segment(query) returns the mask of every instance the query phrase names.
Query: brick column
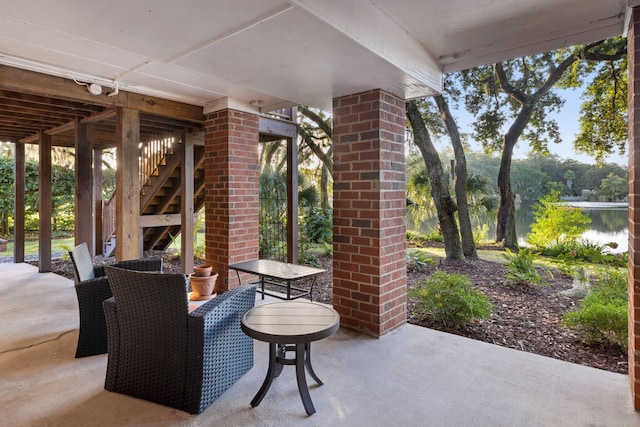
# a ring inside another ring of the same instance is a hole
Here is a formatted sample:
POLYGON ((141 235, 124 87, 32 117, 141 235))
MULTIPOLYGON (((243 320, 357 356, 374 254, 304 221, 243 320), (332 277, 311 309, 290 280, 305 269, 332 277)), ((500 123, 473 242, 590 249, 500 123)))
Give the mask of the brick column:
POLYGON ((378 336, 406 322, 406 250, 405 246, 406 216, 404 135, 405 127, 405 101, 380 90, 367 92, 333 99, 334 191, 334 229, 333 306, 341 314, 341 325, 378 336))
POLYGON ((640 55, 636 56, 640 47, 640 8, 634 8, 628 33, 628 82, 629 86, 628 95, 629 99, 628 112, 629 168, 629 263, 628 267, 629 277, 629 372, 634 408, 640 411, 640 61, 640 55))
POLYGON ((259 128, 258 115, 227 109, 206 114, 205 131, 205 224, 206 228, 205 245, 206 260, 219 275, 216 287, 216 292, 223 292, 239 285, 235 272, 229 272, 228 265, 234 263, 258 258, 259 184, 259 160, 258 156, 259 128))

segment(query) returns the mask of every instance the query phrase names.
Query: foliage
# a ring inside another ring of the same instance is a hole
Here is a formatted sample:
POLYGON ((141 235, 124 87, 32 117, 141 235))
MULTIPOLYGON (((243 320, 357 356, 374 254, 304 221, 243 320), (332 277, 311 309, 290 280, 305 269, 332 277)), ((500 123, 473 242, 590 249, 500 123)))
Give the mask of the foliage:
POLYGON ((437 263, 437 258, 434 257, 422 251, 413 249, 408 249, 406 255, 407 269, 423 272, 428 265, 432 265, 437 263))
POLYGON ((406 236, 407 240, 419 244, 424 244, 427 242, 442 242, 443 238, 441 234, 438 230, 434 229, 431 233, 427 234, 421 234, 411 231, 407 231, 406 236))
POLYGON ((628 253, 619 254, 608 253, 605 246, 600 245, 581 240, 573 242, 565 242, 542 247, 538 249, 541 255, 556 258, 566 263, 585 262, 596 264, 600 264, 618 267, 626 267, 628 260, 628 253))
POLYGON ((304 223, 303 228, 305 237, 311 242, 316 243, 328 243, 332 241, 333 233, 333 221, 332 210, 329 208, 313 207, 308 209, 304 218, 304 223))
POLYGON ((298 257, 298 263, 300 264, 307 265, 318 268, 322 268, 322 264, 316 255, 307 249, 300 250, 298 257))
POLYGON ((198 242, 198 236, 201 231, 207 231, 204 228, 204 223, 205 217, 204 212, 198 212, 196 216, 196 220, 194 226, 193 234, 194 248, 194 257, 201 259, 205 259, 206 253, 206 246, 205 242, 198 242))
POLYGON ((536 200, 543 195, 547 184, 549 183, 549 178, 533 163, 516 160, 513 163, 511 174, 512 187, 515 193, 520 195, 523 200, 536 200))
MULTIPOLYGON (((54 231, 74 229, 74 221, 75 174, 71 168, 53 164, 51 173, 52 195, 52 227, 54 231)), ((10 227, 13 222, 14 194, 14 160, 6 157, 0 157, 0 233, 5 235, 11 232, 10 227)), ((25 165, 25 230, 37 230, 39 226, 39 198, 38 163, 34 161, 27 161, 25 165)))
MULTIPOLYGON (((548 80, 552 63, 554 70, 560 61, 555 60, 555 52, 550 52, 506 61, 500 63, 511 87, 523 94, 520 98, 510 95, 498 80, 496 68, 491 65, 483 66, 463 71, 456 76, 459 85, 465 92, 464 101, 466 108, 476 119, 473 125, 473 137, 481 142, 486 152, 496 152, 502 150, 504 128, 517 117, 521 109, 521 101, 523 97, 531 97, 548 80)), ((560 143, 560 137, 557 123, 549 113, 560 111, 563 101, 552 89, 539 95, 531 113, 531 117, 521 136, 528 141, 534 150, 545 153, 549 142, 560 143)))
POLYGON ((73 230, 75 222, 75 214, 74 210, 75 200, 75 172, 71 167, 67 167, 56 165, 52 165, 52 208, 53 212, 52 219, 53 230, 73 230))
POLYGON ((426 319, 434 323, 440 323, 447 327, 464 327, 476 319, 487 319, 491 314, 493 307, 488 298, 479 291, 471 288, 471 283, 467 277, 460 274, 435 271, 417 288, 409 291, 409 296, 417 299, 415 310, 426 319))
MULTIPOLYGON (((431 193, 431 188, 425 165, 421 158, 410 157, 408 162, 407 185, 407 194, 409 201, 407 208, 411 213, 415 222, 414 226, 418 227, 420 223, 437 216, 431 193)), ((466 189, 471 219, 485 212, 494 212, 497 206, 497 199, 489 182, 489 178, 484 173, 477 173, 470 171, 467 176, 466 189)), ((429 241, 443 242, 443 237, 440 229, 435 229, 425 237, 429 241)), ((477 241, 476 236, 474 229, 474 240, 477 241)))
POLYGON ((616 151, 623 155, 627 139, 627 55, 617 55, 618 51, 626 53, 627 41, 625 37, 615 37, 604 41, 599 50, 603 54, 611 56, 607 60, 589 63, 586 71, 593 77, 582 99, 580 122, 580 131, 573 145, 577 151, 584 152, 594 156, 599 163, 610 154, 616 151))
POLYGON ((512 252, 507 248, 503 256, 508 262, 504 265, 507 271, 506 278, 506 284, 514 284, 522 286, 541 285, 549 285, 543 279, 537 271, 534 265, 534 255, 530 250, 522 249, 516 253, 512 252))
POLYGON ((621 200, 626 194, 628 190, 628 184, 626 180, 612 173, 608 175, 602 180, 599 188, 600 190, 600 194, 609 201, 614 201, 621 200))
POLYGON ((590 344, 606 342, 627 347, 628 331, 628 310, 627 275, 626 270, 618 269, 603 269, 597 278, 589 293, 580 303, 577 310, 566 313, 563 317, 563 321, 566 326, 577 330, 585 341, 590 344))
POLYGON ((587 93, 583 96, 584 102, 581 108, 581 132, 575 144, 576 149, 594 155, 601 161, 616 148, 623 148, 626 141, 626 89, 626 38, 616 37, 607 40, 581 46, 577 46, 505 61, 494 66, 488 65, 470 69, 454 74, 449 81, 463 94, 458 98, 463 100, 467 110, 476 117, 473 136, 482 143, 485 150, 493 152, 502 150, 504 128, 518 116, 523 106, 522 101, 527 98, 533 101, 531 116, 522 132, 522 138, 528 142, 533 150, 543 154, 548 152, 548 142, 560 143, 558 123, 552 118, 551 113, 560 111, 564 102, 555 89, 579 88, 587 81, 587 93), (544 84, 556 84, 546 92, 544 84), (504 72, 504 79, 499 76, 500 69, 504 72))
POLYGON ((102 189, 102 196, 103 200, 109 200, 112 195, 113 195, 115 191, 116 179, 116 174, 114 169, 106 169, 102 171, 103 178, 102 189))
MULTIPOLYGON (((607 61, 615 68, 619 66, 620 59, 626 57, 626 43, 599 41, 587 45, 561 49, 461 71, 454 80, 458 90, 465 92, 457 98, 464 99, 465 108, 477 119, 473 124, 473 136, 480 141, 487 152, 501 152, 502 156, 498 182, 500 199, 496 228, 496 242, 504 242, 505 247, 517 248, 514 212, 514 196, 511 181, 511 166, 514 148, 519 140, 527 141, 532 150, 539 153, 548 154, 548 142, 561 143, 558 122, 552 118, 552 113, 560 111, 564 102, 555 90, 559 88, 575 88, 580 86, 584 77, 588 76, 595 66, 589 65, 597 61, 607 61)), ((598 143, 597 136, 591 143, 598 143)))
POLYGON ((331 243, 323 242, 325 243, 321 243, 318 249, 320 254, 322 255, 329 256, 333 256, 333 244, 331 243))
POLYGON ((9 220, 13 215, 14 200, 13 191, 14 186, 13 173, 13 160, 5 157, 0 157, 0 235, 7 235, 10 233, 9 226, 9 220))
POLYGON ((421 157, 413 155, 409 156, 406 179, 407 179, 406 188, 407 196, 411 203, 408 204, 408 209, 412 211, 416 222, 421 222, 436 215, 435 208, 431 194, 431 188, 425 164, 421 157))
MULTIPOLYGON (((260 186, 259 250, 261 257, 284 260, 286 256, 287 197, 287 187, 286 171, 273 172, 268 170, 260 174, 259 180, 260 186)), ((330 209, 316 208, 319 201, 317 189, 303 174, 298 173, 298 187, 299 213, 303 220, 303 232, 300 240, 299 257, 305 257, 304 252, 312 241, 306 234, 306 231, 311 231, 314 239, 326 239, 323 241, 330 241, 332 232, 331 227, 332 221, 330 209), (308 218, 311 222, 307 228, 306 223, 308 218), (309 212, 315 212, 312 216, 308 216, 309 212)))
POLYGON ((583 233, 588 229, 591 219, 579 209, 559 204, 558 192, 553 192, 542 198, 539 203, 533 206, 535 222, 531 226, 531 232, 527 235, 527 239, 530 244, 537 248, 548 246, 555 244, 576 242, 583 233))
POLYGON ((474 239, 475 242, 487 242, 488 240, 488 236, 489 228, 487 224, 483 224, 476 227, 475 227, 473 231, 474 239))
POLYGON ((62 244, 60 246, 63 250, 61 257, 62 260, 67 261, 71 261, 69 253, 70 253, 73 248, 71 246, 62 244))
MULTIPOLYGON (((204 260, 206 253, 205 242, 199 242, 198 236, 206 231, 203 229, 204 221, 204 215, 197 212, 195 216, 196 220, 194 224, 193 235, 193 246, 194 244, 193 252, 195 258, 204 260)), ((181 257, 181 242, 178 238, 178 236, 175 236, 171 233, 169 233, 169 237, 171 241, 170 247, 175 250, 175 257, 181 257)))

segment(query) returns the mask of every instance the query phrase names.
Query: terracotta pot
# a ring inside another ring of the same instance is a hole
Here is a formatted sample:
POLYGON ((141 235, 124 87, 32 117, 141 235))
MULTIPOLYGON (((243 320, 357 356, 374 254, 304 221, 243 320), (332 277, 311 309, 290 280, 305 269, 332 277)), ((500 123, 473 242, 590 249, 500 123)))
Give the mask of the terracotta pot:
POLYGON ((212 270, 212 266, 210 265, 203 265, 199 266, 195 266, 194 268, 195 276, 200 277, 206 277, 211 276, 212 270))
POLYGON ((193 275, 190 276, 190 282, 192 290, 195 296, 205 297, 213 294, 218 275, 217 273, 204 277, 193 275))

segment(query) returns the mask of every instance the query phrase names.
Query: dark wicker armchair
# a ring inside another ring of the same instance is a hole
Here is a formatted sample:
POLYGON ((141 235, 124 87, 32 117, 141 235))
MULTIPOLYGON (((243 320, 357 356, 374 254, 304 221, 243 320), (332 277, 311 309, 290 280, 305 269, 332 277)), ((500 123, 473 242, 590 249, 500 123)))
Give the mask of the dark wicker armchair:
MULTIPOLYGON (((112 293, 103 266, 94 267, 93 262, 86 243, 82 243, 69 252, 74 267, 75 279, 75 288, 78 301, 80 322, 77 348, 75 358, 107 353, 107 332, 102 302, 106 299, 111 297, 112 293)), ((128 269, 144 271, 162 271, 162 258, 146 258, 144 259, 123 261, 113 265, 128 269)))
POLYGON ((169 406, 194 414, 199 414, 253 366, 253 340, 243 333, 240 326, 242 315, 255 305, 255 285, 245 285, 222 294, 189 313, 187 291, 188 281, 184 274, 159 274, 130 271, 112 267, 105 267, 114 296, 103 303, 107 322, 109 345, 105 389, 169 406))

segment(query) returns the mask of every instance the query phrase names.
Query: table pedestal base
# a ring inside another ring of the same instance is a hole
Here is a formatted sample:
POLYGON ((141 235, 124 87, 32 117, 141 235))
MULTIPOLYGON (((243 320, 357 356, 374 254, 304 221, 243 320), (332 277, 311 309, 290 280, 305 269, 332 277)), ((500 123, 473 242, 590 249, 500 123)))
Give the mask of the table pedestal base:
POLYGON ((308 415, 315 413, 315 409, 309 393, 305 375, 305 368, 316 382, 319 386, 323 383, 314 372, 311 364, 310 343, 300 343, 293 345, 289 345, 269 343, 269 361, 268 372, 262 385, 258 392, 251 402, 252 407, 258 406, 268 391, 274 379, 279 376, 283 369, 284 365, 296 365, 296 375, 298 388, 303 404, 308 415), (295 352, 295 358, 291 359, 286 357, 286 352, 295 352))

